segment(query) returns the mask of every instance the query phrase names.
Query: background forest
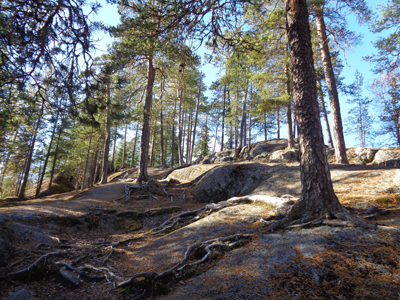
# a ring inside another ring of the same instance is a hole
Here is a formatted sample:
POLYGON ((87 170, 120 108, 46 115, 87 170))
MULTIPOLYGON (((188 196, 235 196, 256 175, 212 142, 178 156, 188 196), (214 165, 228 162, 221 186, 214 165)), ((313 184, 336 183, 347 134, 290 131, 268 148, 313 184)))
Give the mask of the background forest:
MULTIPOLYGON (((109 1, 119 9, 120 21, 116 26, 107 26, 95 17, 102 8, 100 4, 77 0, 48 1, 2 1, 0 13, 0 86, 0 184, 2 197, 16 196, 23 198, 27 189, 37 185, 37 198, 45 177, 51 179, 45 183, 51 186, 54 175, 63 172, 77 189, 84 189, 98 182, 105 183, 109 172, 124 168, 141 166, 177 166, 198 161, 211 153, 239 147, 263 140, 281 138, 282 130, 293 147, 293 139, 298 135, 292 100, 292 87, 285 22, 285 2, 280 0, 266 1, 146 1, 109 1), (114 39, 106 53, 96 57, 97 38, 101 32, 108 32, 114 39), (212 64, 215 80, 210 86, 205 85, 204 62, 212 64)), ((399 42, 400 0, 391 0, 376 9, 363 0, 309 1, 310 20, 321 118, 324 125, 326 145, 335 149, 338 163, 347 163, 345 152, 345 134, 354 137, 360 147, 400 146, 399 42), (363 74, 354 69, 354 83, 346 85, 341 75, 343 64, 340 53, 359 44, 362 38, 348 27, 348 18, 355 18, 381 37, 374 42, 375 54, 365 57, 371 64, 376 79, 366 84, 363 74), (347 99, 348 117, 342 119, 339 98, 344 95, 347 99)))

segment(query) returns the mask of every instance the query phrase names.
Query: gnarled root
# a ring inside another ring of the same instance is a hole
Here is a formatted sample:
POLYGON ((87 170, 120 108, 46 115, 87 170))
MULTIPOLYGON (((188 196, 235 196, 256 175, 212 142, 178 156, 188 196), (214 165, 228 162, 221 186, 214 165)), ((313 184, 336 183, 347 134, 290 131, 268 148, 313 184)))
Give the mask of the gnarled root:
POLYGON ((241 204, 248 204, 261 203, 271 208, 271 209, 277 216, 282 217, 286 215, 297 199, 290 195, 286 195, 279 197, 273 197, 265 195, 248 195, 250 196, 237 197, 233 197, 225 201, 220 201, 222 202, 208 204, 201 208, 196 210, 184 212, 172 217, 159 226, 152 229, 153 234, 158 234, 184 226, 196 221, 213 212, 215 212, 227 207, 234 206, 241 204))
POLYGON ((247 239, 253 236, 249 234, 237 234, 221 238, 217 238, 206 241, 193 244, 189 246, 185 253, 183 258, 180 262, 169 269, 161 273, 149 272, 144 272, 138 273, 134 275, 129 279, 125 281, 121 282, 116 285, 119 287, 126 286, 132 283, 137 278, 143 278, 153 280, 161 279, 166 277, 174 272, 180 272, 186 268, 190 266, 196 265, 202 263, 208 258, 211 253, 211 248, 220 247, 231 248, 238 244, 238 240, 247 239), (201 259, 192 263, 188 263, 191 254, 198 249, 203 249, 207 252, 201 259))
POLYGON ((313 213, 306 210, 305 201, 299 200, 290 210, 286 216, 286 217, 271 224, 267 229, 268 233, 278 229, 289 228, 301 228, 320 225, 322 224, 331 226, 352 227, 360 227, 370 229, 377 229, 376 225, 367 222, 357 217, 351 215, 344 207, 339 204, 334 208, 327 209, 323 212, 313 213))

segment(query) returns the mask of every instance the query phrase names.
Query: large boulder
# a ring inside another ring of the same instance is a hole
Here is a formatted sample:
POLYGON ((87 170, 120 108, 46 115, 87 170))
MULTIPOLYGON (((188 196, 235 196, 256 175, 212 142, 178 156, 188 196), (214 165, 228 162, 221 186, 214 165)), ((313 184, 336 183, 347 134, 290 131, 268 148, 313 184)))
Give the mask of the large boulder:
POLYGON ((9 260, 15 251, 15 249, 7 240, 3 239, 0 238, 0 267, 4 267, 8 265, 9 260))
POLYGON ((269 155, 269 160, 272 162, 297 162, 300 160, 299 151, 296 149, 292 149, 288 150, 284 149, 285 150, 279 150, 272 152, 270 156, 269 155))
MULTIPOLYGON (((67 192, 73 191, 75 188, 68 178, 62 173, 59 173, 54 176, 51 188, 49 191, 48 187, 50 180, 49 178, 45 179, 42 184, 41 189, 39 196, 39 197, 43 197, 51 195, 59 194, 67 192)), ((30 189, 26 192, 26 196, 30 197, 34 197, 35 195, 37 186, 35 185, 34 187, 30 189)))
POLYGON ((196 184, 192 194, 196 202, 214 203, 228 199, 232 197, 250 194, 262 182, 266 180, 269 176, 267 170, 270 167, 256 163, 249 163, 245 164, 241 164, 218 166, 212 169, 203 176, 196 184))
POLYGON ((400 155, 399 151, 391 150, 386 150, 382 149, 378 151, 377 151, 375 155, 374 159, 372 163, 377 165, 386 166, 400 166, 400 155))
POLYGON ((347 149, 346 153, 348 159, 351 164, 361 165, 365 165, 372 162, 374 159, 375 154, 378 150, 370 148, 366 148, 361 147, 357 148, 351 148, 347 149))

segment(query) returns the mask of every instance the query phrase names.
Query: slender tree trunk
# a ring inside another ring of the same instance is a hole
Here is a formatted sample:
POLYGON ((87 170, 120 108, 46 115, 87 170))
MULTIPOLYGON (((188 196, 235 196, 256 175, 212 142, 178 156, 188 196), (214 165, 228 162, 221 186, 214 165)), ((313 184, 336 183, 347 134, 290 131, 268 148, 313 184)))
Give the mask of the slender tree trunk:
POLYGON ((191 154, 190 163, 192 162, 193 155, 195 143, 196 133, 197 124, 198 120, 199 103, 200 101, 201 91, 202 79, 200 75, 199 81, 198 96, 197 95, 196 105, 195 118, 193 131, 192 146, 191 154))
MULTIPOLYGON (((61 132, 61 130, 60 128, 59 135, 57 141, 57 143, 54 156, 52 167, 50 177, 50 181, 48 187, 48 189, 49 191, 52 185, 55 169, 56 163, 58 156, 59 148, 59 144, 61 132)), ((79 176, 77 179, 77 182, 79 182, 79 176)))
POLYGON ((90 156, 91 143, 92 141, 93 129, 92 127, 90 134, 89 143, 88 147, 87 152, 83 177, 81 185, 81 192, 86 186, 86 178, 87 172, 90 156))
POLYGON ((141 141, 140 161, 137 181, 140 183, 143 182, 147 182, 149 178, 147 171, 149 143, 150 135, 150 121, 151 113, 153 98, 153 89, 155 77, 155 70, 153 64, 153 58, 149 56, 148 61, 148 66, 147 85, 146 90, 145 103, 143 113, 143 121, 141 141))
POLYGON ((134 143, 132 154, 132 158, 130 167, 133 167, 134 166, 134 162, 136 150, 137 140, 139 125, 139 123, 137 123, 136 126, 136 130, 135 134, 134 143))
MULTIPOLYGON (((285 66, 286 86, 286 92, 289 97, 289 101, 287 105, 287 119, 288 139, 288 148, 290 149, 294 148, 294 138, 292 128, 292 103, 290 77, 290 73, 289 69, 290 69, 289 63, 286 63, 285 66)), ((288 56, 288 52, 286 47, 285 52, 286 56, 288 56)))
POLYGON ((183 122, 182 117, 182 93, 182 89, 178 90, 177 91, 177 96, 179 99, 178 119, 178 154, 179 166, 182 166, 183 162, 182 151, 182 132, 183 130, 182 125, 183 122))
POLYGON ((216 149, 217 136, 218 132, 219 118, 217 118, 216 127, 215 137, 214 141, 213 152, 214 154, 216 149))
POLYGON ((188 117, 189 117, 187 125, 187 132, 186 147, 187 151, 186 156, 186 161, 187 163, 191 163, 191 137, 192 131, 191 133, 192 125, 192 111, 193 111, 190 107, 188 110, 188 117))
POLYGON ((171 167, 173 167, 175 162, 175 134, 176 116, 176 108, 177 102, 175 97, 174 104, 173 119, 172 136, 171 154, 171 167))
POLYGON ((124 137, 123 147, 122 164, 122 168, 123 170, 126 166, 125 164, 126 158, 126 140, 127 130, 128 124, 125 124, 124 137))
POLYGON ((252 101, 253 97, 252 82, 250 82, 250 95, 249 112, 249 124, 248 141, 248 149, 250 152, 251 146, 251 135, 252 117, 252 101))
POLYGON ((56 118, 53 129, 46 156, 43 168, 43 171, 38 182, 37 188, 36 191, 35 198, 38 198, 41 188, 45 173, 47 168, 48 160, 50 156, 52 145, 55 136, 58 120, 59 114, 59 110, 57 110, 56 118))
POLYGON ((228 113, 230 117, 229 122, 230 131, 229 144, 229 149, 232 149, 233 147, 233 139, 234 135, 233 131, 232 114, 232 110, 230 98, 230 91, 229 87, 227 92, 228 98, 228 105, 229 109, 228 113))
POLYGON ((340 164, 347 164, 349 163, 347 158, 345 142, 344 138, 342 120, 340 110, 340 106, 335 77, 331 60, 329 48, 329 41, 326 33, 326 29, 323 14, 323 8, 318 4, 314 4, 315 18, 316 16, 317 31, 321 52, 326 84, 327 84, 331 107, 331 114, 333 127, 336 162, 340 164))
POLYGON ((225 127, 224 129, 225 121, 226 103, 226 95, 227 87, 225 83, 224 85, 223 102, 222 118, 222 122, 221 127, 222 125, 221 132, 221 150, 219 151, 223 151, 224 147, 224 135, 225 127))
POLYGON ((267 123, 267 117, 265 112, 264 115, 264 137, 266 142, 268 139, 267 123))
POLYGON ((102 172, 101 184, 105 184, 107 183, 108 171, 108 160, 109 156, 110 140, 110 134, 111 122, 110 117, 111 95, 111 90, 110 75, 107 79, 107 94, 106 115, 106 136, 103 153, 102 172))
POLYGON ((113 148, 111 164, 111 169, 114 173, 116 169, 115 163, 116 145, 118 131, 118 127, 116 124, 114 134, 113 148))
POLYGON ((40 109, 38 118, 33 136, 32 142, 29 150, 29 154, 27 160, 24 176, 21 186, 19 190, 18 199, 23 199, 25 195, 25 191, 28 180, 30 170, 31 166, 32 158, 34 150, 35 143, 41 120, 43 114, 44 106, 44 100, 42 100, 41 108, 40 109))
POLYGON ((93 158, 93 160, 91 164, 92 165, 91 170, 91 175, 89 179, 89 186, 92 187, 95 183, 97 179, 96 174, 98 171, 98 164, 97 162, 99 154, 99 147, 97 144, 95 154, 93 158))
POLYGON ((238 137, 239 139, 238 132, 238 107, 239 95, 239 91, 237 87, 236 89, 236 99, 234 108, 235 110, 235 119, 234 134, 235 144, 235 148, 238 148, 238 137))
POLYGON ((327 140, 329 148, 333 148, 333 145, 331 132, 327 114, 324 98, 323 92, 322 89, 321 80, 320 78, 317 82, 318 84, 317 86, 319 98, 320 100, 321 111, 323 116, 325 127, 326 128, 327 140))
POLYGON ((246 144, 246 126, 245 128, 246 120, 246 113, 247 107, 246 109, 247 99, 248 90, 247 92, 248 86, 248 84, 247 83, 245 89, 244 102, 243 100, 242 115, 240 137, 239 148, 243 148, 241 147, 246 144))
POLYGON ((208 148, 208 112, 206 112, 205 130, 205 140, 206 142, 204 144, 204 156, 206 156, 208 151, 207 152, 208 148))
POLYGON ((164 91, 165 78, 163 76, 163 79, 161 83, 160 102, 160 134, 161 160, 161 164, 163 168, 165 165, 164 146, 164 136, 163 117, 163 108, 162 99, 164 91))
MULTIPOLYGON (((3 195, 3 188, 2 190, 5 174, 7 172, 7 168, 11 153, 11 149, 9 149, 7 153, 7 154, 2 171, 1 177, 0 180, 0 199, 3 195)), ((19 124, 13 136, 12 142, 11 143, 11 147, 12 147, 18 135, 19 128, 19 124)))
POLYGON ((154 167, 154 154, 155 138, 155 132, 153 132, 151 140, 150 158, 150 167, 154 167))
POLYGON ((277 110, 277 139, 280 140, 280 108, 278 105, 277 110))

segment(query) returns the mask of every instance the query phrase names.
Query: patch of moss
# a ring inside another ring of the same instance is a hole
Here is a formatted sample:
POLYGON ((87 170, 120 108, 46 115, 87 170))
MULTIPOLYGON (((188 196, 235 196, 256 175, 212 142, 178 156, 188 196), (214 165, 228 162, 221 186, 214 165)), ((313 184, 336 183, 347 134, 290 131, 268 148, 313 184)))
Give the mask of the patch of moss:
POLYGON ((95 216, 89 215, 87 216, 86 216, 84 220, 88 223, 88 228, 90 229, 97 228, 99 224, 99 218, 95 216))
POLYGON ((13 201, 9 201, 5 200, 7 201, 0 201, 0 207, 12 207, 17 206, 19 205, 15 202, 13 201))
POLYGON ((140 222, 136 220, 131 220, 133 221, 129 221, 125 226, 126 229, 130 231, 135 231, 140 229, 143 228, 143 224, 140 222))

